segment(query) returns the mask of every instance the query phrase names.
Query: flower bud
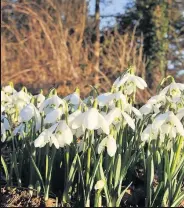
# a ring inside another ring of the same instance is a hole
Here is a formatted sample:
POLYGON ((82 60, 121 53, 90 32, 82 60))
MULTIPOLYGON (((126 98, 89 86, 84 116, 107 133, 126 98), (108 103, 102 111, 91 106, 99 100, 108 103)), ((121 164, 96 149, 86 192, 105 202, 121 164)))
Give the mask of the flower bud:
POLYGON ((98 190, 103 188, 105 184, 106 183, 102 180, 98 180, 100 181, 96 181, 98 182, 96 183, 94 188, 96 189, 94 190, 98 190))

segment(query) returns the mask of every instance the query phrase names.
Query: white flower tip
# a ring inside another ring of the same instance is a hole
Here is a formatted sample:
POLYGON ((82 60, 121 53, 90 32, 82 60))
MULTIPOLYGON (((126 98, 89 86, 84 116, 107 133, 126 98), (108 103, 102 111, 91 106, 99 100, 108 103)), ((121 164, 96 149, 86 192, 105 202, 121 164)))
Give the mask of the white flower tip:
POLYGON ((98 182, 96 183, 94 188, 96 189, 94 190, 98 190, 103 188, 105 184, 106 183, 102 180, 98 180, 100 181, 96 181, 98 182))

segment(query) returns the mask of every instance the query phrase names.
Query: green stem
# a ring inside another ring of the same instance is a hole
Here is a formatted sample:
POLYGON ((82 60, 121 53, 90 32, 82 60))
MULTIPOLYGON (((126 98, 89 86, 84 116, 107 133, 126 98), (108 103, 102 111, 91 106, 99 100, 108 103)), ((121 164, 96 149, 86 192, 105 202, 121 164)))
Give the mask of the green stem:
POLYGON ((88 140, 88 144, 87 157, 87 161, 86 176, 86 188, 88 186, 89 182, 90 172, 91 158, 91 145, 94 133, 95 132, 91 132, 91 135, 89 135, 88 140))
POLYGON ((47 181, 48 176, 48 172, 49 158, 49 154, 48 156, 49 150, 49 144, 46 144, 46 161, 45 159, 46 165, 45 163, 46 167, 45 165, 46 168, 45 173, 45 181, 47 181))
POLYGON ((16 152, 14 141, 14 138, 12 138, 13 150, 13 161, 15 173, 17 179, 18 185, 18 187, 21 187, 21 180, 19 176, 19 171, 17 165, 17 157, 15 152, 16 152))
POLYGON ((95 194, 95 198, 94 207, 101 207, 101 193, 100 195, 101 190, 97 190, 95 194))
POLYGON ((46 202, 47 199, 48 201, 49 196, 50 184, 52 174, 53 164, 56 152, 56 149, 54 145, 52 148, 52 152, 50 162, 49 169, 47 177, 48 176, 46 183, 45 192, 44 198, 46 202))
MULTIPOLYGON (((66 162, 66 167, 65 180, 66 178, 67 179, 69 172, 69 148, 70 147, 66 146, 65 156, 66 162)), ((66 181, 67 181, 68 180, 66 180, 66 181)))

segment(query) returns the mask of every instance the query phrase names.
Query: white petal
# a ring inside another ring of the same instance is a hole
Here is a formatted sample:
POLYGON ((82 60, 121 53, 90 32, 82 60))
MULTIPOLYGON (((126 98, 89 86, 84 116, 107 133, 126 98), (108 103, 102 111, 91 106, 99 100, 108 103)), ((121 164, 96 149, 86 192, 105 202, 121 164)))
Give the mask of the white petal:
POLYGON ((115 81, 114 80, 113 86, 117 86, 121 79, 119 76, 115 81))
POLYGON ((142 115, 140 111, 134 107, 132 107, 132 110, 138 118, 142 118, 142 115))
POLYGON ((6 134, 5 133, 1 135, 1 142, 5 142, 6 138, 6 134))
POLYGON ((177 84, 179 88, 179 89, 183 91, 184 89, 184 84, 180 83, 177 83, 177 84))
POLYGON ((184 108, 183 108, 179 110, 176 116, 177 116, 177 117, 180 121, 184 116, 184 108))
POLYGON ((104 187, 105 183, 103 180, 99 180, 99 182, 98 180, 94 187, 95 190, 102 189, 104 187))
POLYGON ((71 104, 75 105, 79 105, 80 101, 80 97, 78 93, 74 92, 75 93, 71 94, 64 98, 65 100, 70 101, 71 104))
POLYGON ((10 130, 10 126, 9 122, 7 118, 4 118, 4 123, 3 121, 5 130, 10 130))
POLYGON ((172 126, 168 124, 164 124, 161 126, 161 130, 162 134, 167 135, 168 135, 172 127, 170 127, 172 126))
POLYGON ((146 86, 148 86, 144 84, 146 83, 142 82, 141 78, 140 78, 136 76, 135 75, 133 79, 134 81, 134 82, 139 89, 144 89, 145 87, 146 86))
POLYGON ((72 130, 73 135, 74 135, 78 138, 82 136, 85 132, 85 130, 84 132, 82 127, 79 128, 75 130, 72 130), (73 131, 74 131, 74 132, 73 133, 73 131))
POLYGON ((135 130, 135 125, 133 120, 127 113, 123 112, 122 113, 122 114, 124 118, 130 127, 134 130, 135 130))
POLYGON ((115 108, 111 110, 108 114, 104 116, 109 125, 111 125, 113 121, 117 118, 120 118, 121 116, 121 110, 119 108, 115 108))
POLYGON ((45 119, 44 120, 45 125, 46 124, 49 123, 53 123, 57 121, 61 116, 63 113, 62 109, 58 108, 54 110, 47 114, 45 119))
MULTIPOLYGON (((115 83, 117 84, 114 83, 114 86, 118 88, 119 87, 123 85, 129 78, 130 75, 128 73, 122 77, 119 81, 120 82, 115 83)), ((115 80, 115 82, 116 82, 116 81, 115 80)))
POLYGON ((5 108, 2 104, 1 102, 1 112, 2 114, 5 110, 5 108))
POLYGON ((48 135, 46 131, 45 131, 41 133, 38 138, 34 141, 34 145, 35 147, 39 147, 40 148, 45 146, 48 141, 48 135))
POLYGON ((141 135, 141 139, 143 142, 148 141, 151 135, 150 136, 151 132, 151 125, 149 124, 144 131, 143 131, 141 135))
POLYGON ((104 151, 107 141, 108 137, 105 137, 100 143, 97 150, 98 154, 99 154, 103 151, 104 151))
POLYGON ((55 107, 58 107, 62 104, 64 108, 65 104, 64 100, 63 100, 59 97, 56 95, 54 95, 51 99, 50 104, 53 104, 57 106, 55 107))
POLYGON ((59 149, 59 144, 57 138, 56 139, 55 135, 51 135, 50 138, 51 143, 55 145, 56 149, 59 149))
POLYGON ((26 93, 25 92, 21 90, 22 91, 17 92, 19 93, 14 94, 15 99, 18 99, 22 100, 28 104, 29 102, 30 104, 31 96, 26 93))
POLYGON ((151 113, 151 112, 153 108, 154 107, 150 104, 146 104, 142 106, 139 110, 143 115, 147 115, 147 114, 151 113))
POLYGON ((147 86, 147 82, 146 84, 145 80, 140 77, 136 76, 136 77, 145 89, 147 86))
POLYGON ((86 129, 93 130, 100 128, 99 123, 99 114, 97 109, 93 108, 91 108, 91 109, 87 111, 84 117, 83 124, 83 125, 86 129))
POLYGON ((40 108, 45 99, 45 96, 43 94, 39 94, 34 96, 37 100, 37 107, 40 108))
POLYGON ((41 116, 38 110, 35 108, 35 113, 36 127, 36 131, 40 130, 41 126, 41 116))
POLYGON ((110 157, 113 157, 115 154, 117 149, 116 140, 110 135, 107 140, 107 151, 110 157))
POLYGON ((99 106, 104 106, 108 104, 114 97, 112 93, 102 93, 104 94, 100 94, 97 98, 99 106))
POLYGON ((16 90, 12 87, 9 85, 7 87, 6 85, 3 89, 4 92, 9 94, 16 93, 16 90))
POLYGON ((153 122, 153 128, 158 128, 168 119, 169 113, 167 112, 168 113, 161 114, 157 116, 153 122))
POLYGON ((71 127, 74 120, 74 119, 82 113, 80 110, 76 110, 76 111, 69 115, 68 118, 68 125, 71 127))
POLYGON ((34 106, 31 104, 28 105, 21 110, 20 114, 21 120, 24 122, 28 122, 31 118, 32 120, 32 118, 34 115, 34 106))
POLYGON ((69 145, 73 140, 73 136, 72 132, 66 123, 66 121, 60 121, 56 130, 56 135, 58 130, 59 131, 62 133, 58 135, 60 136, 57 136, 58 142, 63 145, 64 144, 62 143, 67 144, 69 145))
POLYGON ((72 132, 69 127, 64 131, 63 130, 63 135, 65 144, 70 145, 73 140, 73 136, 72 132))
POLYGON ((98 115, 99 117, 99 125, 104 132, 105 133, 108 135, 109 133, 109 124, 108 123, 103 116, 99 113, 98 115))
POLYGON ((6 131, 6 130, 3 123, 1 121, 1 135, 3 135, 6 131))
POLYGON ((84 118, 87 113, 88 112, 83 112, 85 113, 82 113, 77 116, 76 117, 73 121, 71 125, 72 125, 72 129, 77 129, 82 126, 84 118))
POLYGON ((178 118, 174 115, 173 115, 171 120, 174 124, 177 130, 177 131, 180 135, 184 136, 184 128, 182 124, 178 118))
POLYGON ((169 89, 170 86, 168 86, 164 88, 160 93, 160 95, 165 95, 169 89))

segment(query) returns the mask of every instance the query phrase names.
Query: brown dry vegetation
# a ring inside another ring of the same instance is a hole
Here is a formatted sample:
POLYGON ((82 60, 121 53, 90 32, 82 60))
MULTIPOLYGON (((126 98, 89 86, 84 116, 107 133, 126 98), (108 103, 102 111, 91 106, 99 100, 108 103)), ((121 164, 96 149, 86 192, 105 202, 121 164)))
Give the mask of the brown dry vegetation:
MULTIPOLYGON (((137 70, 136 73, 144 78, 145 74, 146 61, 143 55, 143 37, 138 40, 134 35, 135 31, 121 35, 114 29, 113 32, 107 31, 104 35, 104 40, 100 47, 100 69, 98 72, 95 68, 94 53, 95 55, 94 44, 94 34, 95 22, 93 18, 89 18, 87 14, 87 9, 86 1, 82 0, 76 0, 74 5, 74 0, 55 2, 57 1, 46 0, 40 5, 28 0, 13 3, 3 0, 1 8, 2 11, 1 26, 2 31, 1 36, 1 49, 2 85, 8 84, 9 80, 15 84, 24 85, 34 93, 37 93, 40 88, 43 88, 46 93, 52 87, 56 87, 61 95, 65 95, 72 92, 78 86, 81 90, 83 96, 87 94, 91 89, 89 85, 96 85, 100 91, 107 91, 115 79, 122 70, 126 69, 129 64, 134 64, 137 70), (17 18, 12 18, 10 14, 12 10, 17 18), (96 83, 94 78, 98 76, 98 82, 96 83), (65 19, 60 18, 62 13, 65 17, 65 19), (21 27, 17 27, 19 21, 21 27)), ((147 91, 141 95, 138 91, 139 100, 142 102, 150 96, 150 92, 147 91)))

